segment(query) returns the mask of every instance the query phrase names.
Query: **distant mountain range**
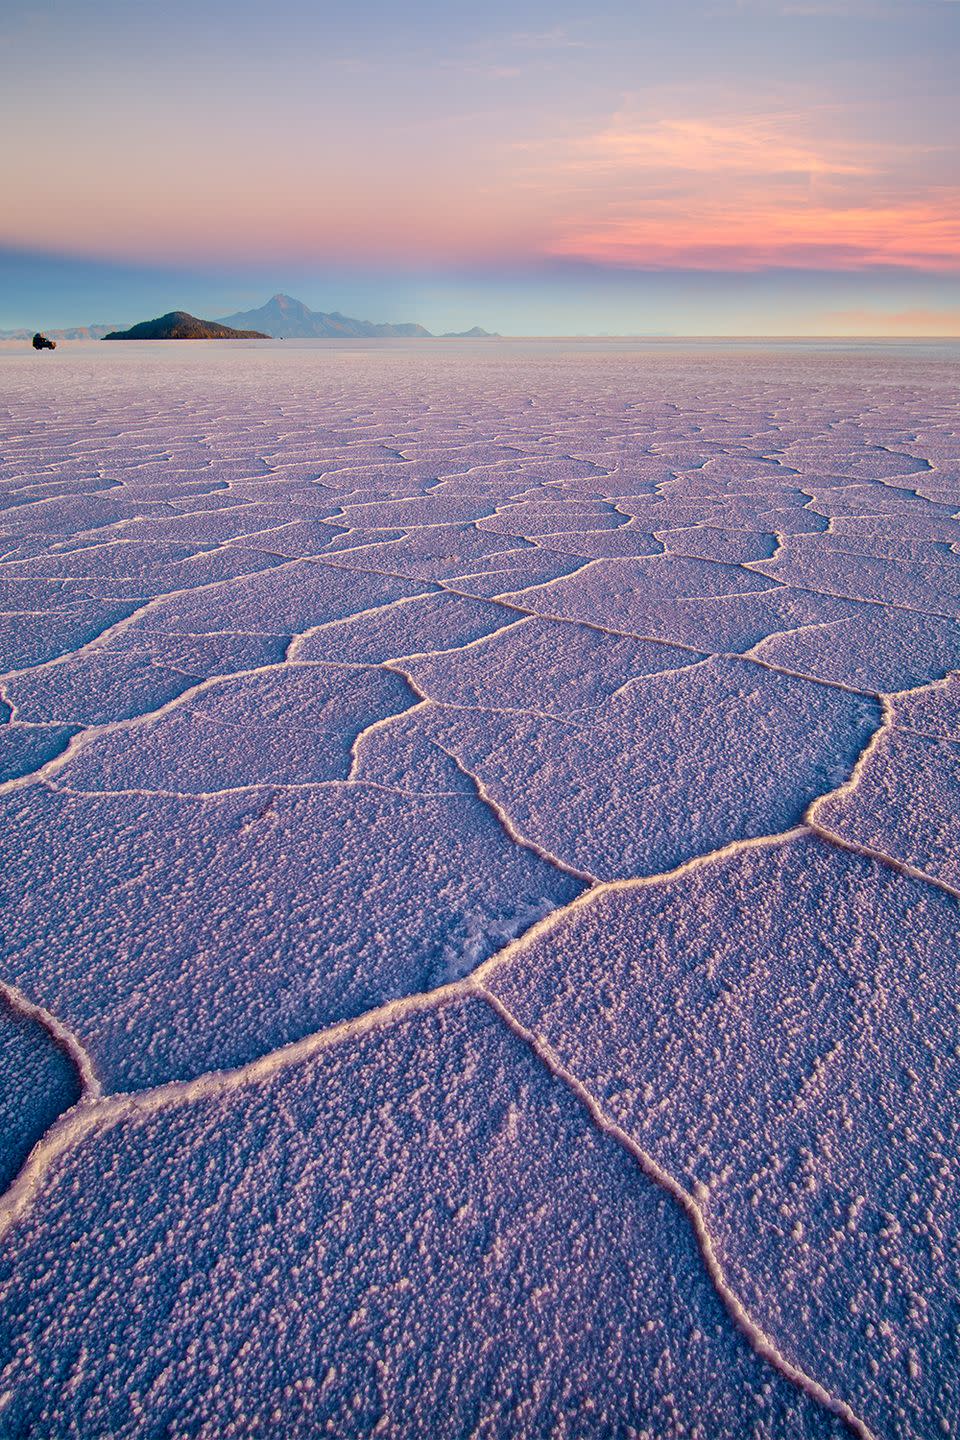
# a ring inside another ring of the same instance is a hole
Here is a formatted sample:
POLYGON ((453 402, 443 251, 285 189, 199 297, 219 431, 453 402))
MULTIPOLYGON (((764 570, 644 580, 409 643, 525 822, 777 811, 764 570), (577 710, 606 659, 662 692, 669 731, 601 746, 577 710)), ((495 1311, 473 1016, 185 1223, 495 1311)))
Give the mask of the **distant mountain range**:
POLYGON ((256 328, 275 338, 429 338, 429 331, 415 323, 395 324, 379 324, 353 319, 336 312, 313 312, 304 303, 279 292, 259 308, 223 317, 222 323, 233 326, 256 328))
POLYGON ((174 339, 178 340, 231 339, 260 339, 269 338, 264 332, 251 329, 236 329, 219 322, 202 320, 186 312, 174 311, 152 320, 139 323, 128 329, 109 332, 101 338, 108 340, 174 339))
MULTIPOLYGON (((49 338, 59 341, 101 339, 111 331, 119 328, 114 324, 95 324, 89 326, 47 330, 43 332, 49 338)), ((0 330, 0 340, 31 340, 36 329, 0 330)))
MULTIPOLYGON (((221 324, 240 327, 252 327, 276 338, 434 338, 426 328, 416 323, 377 323, 355 319, 336 312, 313 312, 302 302, 279 292, 260 308, 223 317, 221 324)), ((443 338, 495 338, 478 326, 463 332, 448 332, 443 338)))
MULTIPOLYGON (((412 322, 395 324, 370 322, 349 317, 337 312, 313 312, 302 302, 279 292, 258 309, 237 313, 215 321, 205 321, 181 311, 175 311, 125 330, 116 325, 101 324, 44 331, 50 338, 59 341, 96 339, 235 338, 240 334, 247 338, 437 338, 423 326, 412 322)), ((447 332, 439 338, 485 339, 500 337, 477 326, 461 332, 447 332)), ((0 330, 0 339, 31 341, 33 329, 0 330)))

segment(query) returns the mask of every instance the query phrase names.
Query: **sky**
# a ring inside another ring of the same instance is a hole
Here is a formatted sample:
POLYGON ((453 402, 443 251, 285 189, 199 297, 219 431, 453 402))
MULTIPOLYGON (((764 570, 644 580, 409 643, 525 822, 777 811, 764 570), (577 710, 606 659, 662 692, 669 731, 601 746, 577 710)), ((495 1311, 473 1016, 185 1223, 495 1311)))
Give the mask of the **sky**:
POLYGON ((0 16, 0 127, 9 140, 0 153, 0 327, 128 323, 177 307, 211 317, 253 307, 281 289, 312 305, 376 320, 417 320, 437 331, 479 324, 509 334, 960 334, 960 0, 590 0, 405 0, 164 0, 6 0, 0 16))

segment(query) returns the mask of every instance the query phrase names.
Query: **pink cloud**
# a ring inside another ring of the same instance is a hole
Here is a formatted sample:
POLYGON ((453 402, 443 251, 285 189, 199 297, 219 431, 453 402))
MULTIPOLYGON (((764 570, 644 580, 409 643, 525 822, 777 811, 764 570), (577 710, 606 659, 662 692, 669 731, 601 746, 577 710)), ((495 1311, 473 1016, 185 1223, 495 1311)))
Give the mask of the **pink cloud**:
POLYGON ((526 172, 553 224, 546 252, 601 263, 647 267, 683 267, 746 270, 782 265, 850 269, 896 265, 936 271, 960 270, 960 186, 936 181, 940 148, 927 145, 883 145, 833 133, 834 114, 810 112, 702 115, 678 112, 652 119, 621 113, 602 129, 559 145, 552 159, 542 148, 532 156, 526 172))
POLYGON ((940 198, 939 203, 921 202, 877 206, 809 203, 789 196, 774 205, 742 189, 721 207, 712 200, 690 205, 657 204, 625 216, 612 216, 587 225, 574 224, 552 244, 552 253, 605 263, 658 268, 680 266, 742 270, 784 265, 847 269, 884 265, 948 271, 960 268, 960 194, 940 198))

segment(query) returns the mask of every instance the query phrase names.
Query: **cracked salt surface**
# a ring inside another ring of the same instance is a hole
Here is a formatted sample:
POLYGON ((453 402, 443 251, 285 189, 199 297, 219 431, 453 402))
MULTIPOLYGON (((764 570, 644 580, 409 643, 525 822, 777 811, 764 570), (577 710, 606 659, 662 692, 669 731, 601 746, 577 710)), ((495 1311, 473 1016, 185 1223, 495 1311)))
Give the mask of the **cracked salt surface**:
POLYGON ((159 1110, 119 1112, 56 1162, 39 1201, 19 1227, 17 1258, 0 1266, 2 1312, 1 1422, 12 1433, 51 1433, 68 1413, 76 1434, 219 1437, 234 1427, 244 1434, 466 1434, 663 1435, 710 1434, 840 1436, 840 1424, 762 1363, 725 1319, 680 1212, 614 1141, 594 1131, 585 1112, 479 1000, 444 1006, 333 1045, 309 1062, 228 1094, 198 1092, 159 1110), (96 1336, 112 1346, 108 1369, 92 1363, 96 1336))
POLYGON ((539 1032, 615 1118, 699 1201, 733 1284, 750 1313, 805 1370, 845 1397, 878 1434, 932 1435, 942 1417, 956 1414, 958 1391, 949 1335, 956 1296, 957 1172, 955 1154, 960 1058, 956 1043, 955 901, 876 862, 848 856, 805 836, 727 858, 657 887, 614 888, 581 907, 493 974, 488 983, 523 1023, 539 1032))
POLYGON ((126 349, 121 357, 78 343, 50 368, 8 351, 0 426, 0 871, 4 902, 0 1013, 0 1232, 0 1432, 26 1436, 418 1435, 704 1437, 932 1436, 960 1429, 960 1381, 950 1344, 958 1297, 956 932, 960 835, 960 613, 960 417, 950 356, 490 346, 474 352, 392 346, 126 349))

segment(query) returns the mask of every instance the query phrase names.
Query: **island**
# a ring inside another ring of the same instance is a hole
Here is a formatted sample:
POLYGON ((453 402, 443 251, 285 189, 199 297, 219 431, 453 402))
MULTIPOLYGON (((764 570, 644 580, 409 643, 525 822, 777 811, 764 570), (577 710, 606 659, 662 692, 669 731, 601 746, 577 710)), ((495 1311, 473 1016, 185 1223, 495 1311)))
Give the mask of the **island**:
POLYGON ((139 323, 126 330, 110 332, 101 338, 108 340, 153 340, 266 339, 270 337, 259 331, 235 329, 217 322, 204 320, 182 311, 174 311, 154 319, 139 323))

